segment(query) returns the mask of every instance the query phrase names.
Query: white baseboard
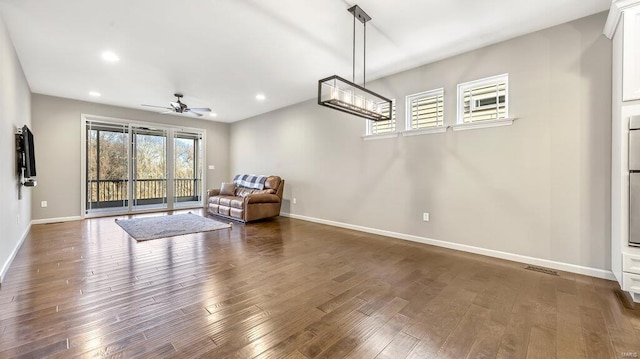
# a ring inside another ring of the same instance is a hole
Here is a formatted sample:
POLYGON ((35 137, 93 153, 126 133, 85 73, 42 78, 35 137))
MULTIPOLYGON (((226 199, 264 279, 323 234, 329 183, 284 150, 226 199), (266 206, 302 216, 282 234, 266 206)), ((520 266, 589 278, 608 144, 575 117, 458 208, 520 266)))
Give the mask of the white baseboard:
POLYGON ((0 284, 3 283, 7 272, 9 268, 16 256, 18 252, 25 240, 31 228, 31 222, 27 227, 7 260, 2 267, 0 274, 0 284))
POLYGON ((439 240, 395 232, 350 224, 289 213, 280 213, 281 216, 338 227, 395 238, 462 251, 518 262, 560 270, 609 280, 616 280, 612 272, 605 270, 538 258, 505 252, 478 247, 439 240))
POLYGON ((84 219, 80 216, 71 216, 69 217, 48 218, 42 219, 33 220, 32 219, 31 224, 45 224, 62 222, 75 221, 84 219))

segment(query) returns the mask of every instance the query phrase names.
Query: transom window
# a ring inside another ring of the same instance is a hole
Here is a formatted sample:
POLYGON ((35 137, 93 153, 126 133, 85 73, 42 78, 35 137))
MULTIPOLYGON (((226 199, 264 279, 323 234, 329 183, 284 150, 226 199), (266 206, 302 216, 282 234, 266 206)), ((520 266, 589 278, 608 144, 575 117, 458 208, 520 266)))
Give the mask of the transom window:
POLYGON ((508 118, 508 74, 504 74, 464 83, 458 85, 458 114, 457 123, 462 124, 480 121, 503 119, 508 118))
POLYGON ((428 129, 435 127, 443 126, 444 120, 444 89, 439 89, 413 94, 406 97, 406 130, 412 130, 428 129))
MULTIPOLYGON (((394 98, 392 101, 392 111, 390 120, 382 121, 367 121, 367 135, 372 135, 394 133, 396 130, 396 103, 394 98)), ((386 102, 382 107, 382 115, 388 116, 389 112, 389 107, 386 102)))

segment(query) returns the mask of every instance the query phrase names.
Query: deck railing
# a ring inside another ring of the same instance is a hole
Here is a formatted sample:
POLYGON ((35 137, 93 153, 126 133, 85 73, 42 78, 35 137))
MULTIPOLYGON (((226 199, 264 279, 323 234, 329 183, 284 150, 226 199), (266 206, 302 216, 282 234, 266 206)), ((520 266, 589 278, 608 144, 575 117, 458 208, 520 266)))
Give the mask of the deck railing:
MULTIPOLYGON (((128 196, 129 180, 89 180, 87 184, 87 208, 97 208, 120 207, 124 205, 128 202, 128 196)), ((166 202, 166 179, 139 179, 134 181, 135 185, 134 190, 134 199, 140 204, 149 204, 162 203, 166 202)), ((201 179, 195 179, 174 179, 174 193, 177 202, 192 201, 198 201, 201 197, 201 179)))

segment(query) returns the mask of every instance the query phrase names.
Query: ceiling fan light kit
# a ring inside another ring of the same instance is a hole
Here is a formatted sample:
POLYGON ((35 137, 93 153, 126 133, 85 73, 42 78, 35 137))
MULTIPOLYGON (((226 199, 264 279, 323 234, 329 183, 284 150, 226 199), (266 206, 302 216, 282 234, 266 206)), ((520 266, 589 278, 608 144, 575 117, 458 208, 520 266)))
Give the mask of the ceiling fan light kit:
POLYGON ((372 19, 357 4, 347 10, 353 14, 354 22, 353 47, 353 80, 349 81, 337 75, 332 76, 319 80, 318 85, 318 104, 324 106, 370 120, 377 121, 391 120, 391 109, 392 101, 387 98, 365 88, 366 84, 366 22, 372 19), (355 84, 355 34, 356 18, 363 24, 364 30, 364 51, 363 84, 362 86, 355 84))
POLYGON ((170 101, 169 103, 171 107, 158 106, 152 105, 147 105, 143 104, 142 106, 148 107, 159 108, 164 109, 169 111, 160 112, 160 114, 179 113, 190 113, 194 114, 199 117, 204 116, 199 112, 209 112, 213 111, 209 108, 189 108, 187 104, 181 102, 181 98, 185 96, 180 93, 175 93, 174 95, 177 99, 177 101, 170 101))

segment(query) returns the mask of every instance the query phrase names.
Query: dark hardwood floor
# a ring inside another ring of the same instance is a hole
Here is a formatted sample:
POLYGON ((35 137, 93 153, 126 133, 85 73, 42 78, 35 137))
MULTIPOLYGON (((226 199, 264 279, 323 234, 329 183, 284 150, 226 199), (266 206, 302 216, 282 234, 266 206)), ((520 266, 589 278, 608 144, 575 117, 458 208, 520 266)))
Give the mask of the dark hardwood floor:
POLYGON ((560 271, 558 276, 523 269, 526 265, 287 218, 281 218, 247 225, 235 224, 231 229, 139 242, 133 240, 110 218, 33 226, 0 289, 0 358, 142 357, 335 358, 631 358, 640 356, 640 311, 625 308, 616 295, 617 283, 560 271))

